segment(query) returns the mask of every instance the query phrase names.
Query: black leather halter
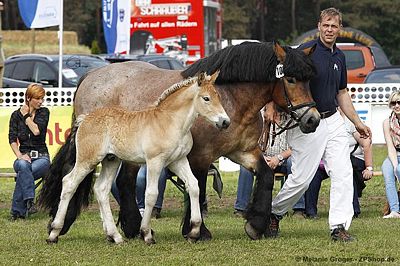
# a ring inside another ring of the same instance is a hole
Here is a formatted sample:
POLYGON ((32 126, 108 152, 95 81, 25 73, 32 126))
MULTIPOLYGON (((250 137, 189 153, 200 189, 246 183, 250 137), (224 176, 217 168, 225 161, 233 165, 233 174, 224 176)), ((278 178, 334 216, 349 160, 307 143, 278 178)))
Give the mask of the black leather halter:
POLYGON ((282 82, 284 90, 284 94, 286 103, 288 110, 288 114, 289 114, 291 118, 283 125, 276 123, 273 120, 273 124, 272 139, 271 146, 273 146, 275 139, 276 136, 280 134, 289 129, 296 128, 294 127, 298 126, 301 120, 306 113, 312 108, 316 106, 316 104, 314 101, 306 103, 302 103, 294 106, 291 101, 288 95, 287 88, 284 81, 282 76, 282 78, 277 79, 275 82, 273 91, 274 91, 278 82, 282 82), (305 107, 309 107, 301 114, 298 113, 298 109, 302 108, 305 107), (275 130, 275 125, 279 127, 279 131, 277 133, 275 130))

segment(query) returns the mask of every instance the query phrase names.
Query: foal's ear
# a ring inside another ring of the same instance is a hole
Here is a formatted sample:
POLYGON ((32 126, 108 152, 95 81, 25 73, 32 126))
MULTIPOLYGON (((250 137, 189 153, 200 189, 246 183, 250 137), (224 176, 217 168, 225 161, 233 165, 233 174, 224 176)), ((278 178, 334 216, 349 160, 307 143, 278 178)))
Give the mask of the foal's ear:
POLYGON ((313 46, 302 50, 305 54, 309 56, 315 51, 317 44, 314 44, 313 46))
POLYGON ((283 46, 280 46, 278 42, 274 41, 274 50, 275 54, 277 57, 279 62, 283 64, 285 60, 286 56, 286 52, 285 51, 282 47, 283 46))
POLYGON ((219 75, 220 71, 221 70, 218 70, 211 75, 211 79, 210 80, 212 84, 214 84, 219 75))
POLYGON ((202 86, 202 84, 206 81, 207 75, 205 72, 202 72, 198 74, 197 77, 197 82, 198 86, 202 86))

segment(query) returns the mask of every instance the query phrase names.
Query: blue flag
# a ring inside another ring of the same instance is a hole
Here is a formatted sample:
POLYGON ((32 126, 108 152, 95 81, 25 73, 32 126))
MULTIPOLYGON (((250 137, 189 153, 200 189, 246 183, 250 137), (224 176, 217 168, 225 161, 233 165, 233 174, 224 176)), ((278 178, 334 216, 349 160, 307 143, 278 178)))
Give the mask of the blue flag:
POLYGON ((60 21, 60 0, 18 0, 18 4, 20 13, 23 20, 25 24, 28 28, 41 28, 59 25, 60 21))
POLYGON ((103 26, 106 44, 107 46, 107 54, 124 53, 129 53, 130 37, 130 20, 131 0, 102 0, 103 22, 103 26))

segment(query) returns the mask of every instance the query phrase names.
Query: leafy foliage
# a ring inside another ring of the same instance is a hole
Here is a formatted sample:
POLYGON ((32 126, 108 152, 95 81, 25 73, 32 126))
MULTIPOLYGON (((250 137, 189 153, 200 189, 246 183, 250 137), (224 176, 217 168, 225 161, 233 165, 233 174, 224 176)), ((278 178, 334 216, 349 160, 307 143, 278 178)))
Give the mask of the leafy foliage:
MULTIPOLYGON (((362 0, 313 0, 307 1, 285 0, 276 1, 266 0, 223 0, 223 38, 231 39, 248 38, 267 41, 282 40, 285 44, 290 44, 292 40, 301 34, 316 27, 320 10, 333 6, 339 8, 343 13, 343 24, 363 31, 374 38, 381 45, 393 64, 400 64, 400 49, 399 51, 400 33, 398 27, 400 20, 398 13, 400 9, 400 1, 388 0, 362 0)), ((105 50, 101 16, 101 0, 69 0, 64 2, 64 30, 72 30, 78 33, 80 44, 84 44, 90 47, 93 40, 97 40, 100 50, 105 50)), ((9 30, 26 29, 20 17, 16 0, 3 0, 4 8, 2 19, 3 29, 9 30)))

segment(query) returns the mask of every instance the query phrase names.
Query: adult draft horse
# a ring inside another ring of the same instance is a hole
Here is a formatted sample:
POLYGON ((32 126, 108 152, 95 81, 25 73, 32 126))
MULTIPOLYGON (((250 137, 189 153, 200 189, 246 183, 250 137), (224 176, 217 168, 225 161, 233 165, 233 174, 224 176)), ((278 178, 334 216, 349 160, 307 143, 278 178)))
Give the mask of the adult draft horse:
POLYGON ((212 76, 206 76, 203 72, 198 76, 184 80, 172 86, 163 93, 157 102, 155 107, 141 111, 130 112, 120 108, 101 108, 88 115, 79 115, 75 127, 78 127, 75 138, 77 148, 75 165, 71 172, 64 177, 61 196, 58 210, 54 220, 51 225, 51 231, 48 239, 49 243, 57 242, 67 210, 69 202, 80 182, 102 162, 101 172, 94 185, 94 191, 98 200, 104 229, 108 239, 116 243, 122 243, 123 239, 115 226, 109 202, 110 189, 122 159, 137 163, 147 163, 147 181, 145 209, 141 227, 141 235, 147 244, 155 243, 150 225, 151 212, 158 196, 158 179, 163 168, 167 167, 181 178, 184 182, 190 198, 192 212, 191 216, 192 230, 188 235, 188 239, 195 241, 199 237, 202 218, 200 212, 198 183, 192 173, 186 156, 190 152, 193 142, 190 130, 196 118, 200 115, 220 129, 229 127, 230 121, 220 102, 220 98, 213 85, 218 75, 218 71, 212 76), (97 145, 92 143, 95 138, 97 145))
MULTIPOLYGON (((201 72, 214 73, 219 68, 220 72, 215 84, 220 95, 223 106, 231 120, 231 125, 227 130, 221 131, 213 128, 201 119, 197 120, 192 128, 193 146, 188 158, 192 171, 198 180, 200 191, 200 203, 204 202, 206 194, 206 182, 208 170, 211 163, 222 155, 256 173, 256 182, 246 218, 245 230, 251 239, 258 239, 269 233, 269 229, 273 183, 273 173, 264 160, 258 142, 262 129, 262 122, 260 111, 266 104, 272 101, 281 107, 295 119, 304 133, 313 132, 319 124, 320 117, 309 89, 309 81, 316 71, 309 55, 314 48, 307 49, 303 51, 281 46, 276 43, 251 43, 247 42, 220 50, 205 58, 199 60, 182 72, 160 69, 142 62, 129 62, 109 65, 88 74, 79 85, 74 102, 74 111, 77 116, 103 106, 118 105, 129 110, 140 110, 152 103, 162 91, 170 85, 201 72), (279 63, 283 64, 284 77, 276 77, 276 68, 279 63)), ((134 185, 138 166, 123 164, 117 179, 117 184, 120 190, 121 202, 120 217, 121 227, 126 237, 132 238, 140 233, 140 214, 136 205, 134 185)), ((70 170, 75 160, 73 152, 76 144, 69 138, 53 161, 48 178, 44 182, 40 200, 41 205, 51 210, 50 214, 54 217, 59 199, 55 195, 60 195, 61 178, 70 170)), ((69 208, 62 232, 65 233, 73 223, 82 205, 87 204, 91 181, 88 177, 78 191, 69 208)), ((182 231, 184 237, 191 231, 190 210, 186 210, 182 231)), ((211 233, 206 227, 203 220, 200 231, 200 240, 212 239, 211 233)))

